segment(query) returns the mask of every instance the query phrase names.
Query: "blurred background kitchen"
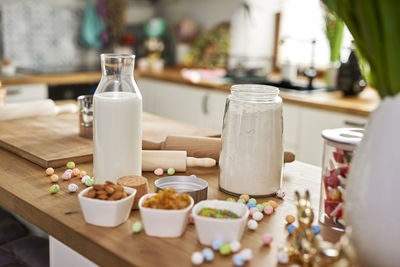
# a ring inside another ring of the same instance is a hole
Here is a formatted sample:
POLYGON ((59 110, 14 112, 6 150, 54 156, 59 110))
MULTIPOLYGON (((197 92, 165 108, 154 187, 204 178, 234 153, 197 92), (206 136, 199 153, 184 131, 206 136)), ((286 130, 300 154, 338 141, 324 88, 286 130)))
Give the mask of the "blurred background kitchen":
POLYGON ((322 147, 321 130, 328 128, 351 127, 364 127, 369 115, 380 101, 374 89, 367 87, 358 67, 356 55, 352 47, 352 37, 342 23, 330 15, 319 0, 99 0, 0 0, 0 44, 1 74, 0 104, 37 100, 50 98, 54 100, 75 99, 80 95, 93 93, 101 76, 99 54, 104 53, 132 53, 136 55, 135 76, 142 94, 144 111, 207 128, 221 131, 226 96, 232 83, 252 83, 267 84, 279 87, 284 103, 284 149, 294 152, 299 160, 317 165, 321 165, 322 147))

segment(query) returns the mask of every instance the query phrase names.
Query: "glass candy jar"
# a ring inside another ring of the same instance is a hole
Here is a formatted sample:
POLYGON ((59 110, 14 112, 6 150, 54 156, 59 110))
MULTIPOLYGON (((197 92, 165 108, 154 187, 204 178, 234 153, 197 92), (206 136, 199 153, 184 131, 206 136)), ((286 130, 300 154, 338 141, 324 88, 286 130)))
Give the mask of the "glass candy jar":
POLYGON ((243 84, 231 86, 231 93, 227 98, 223 123, 222 138, 222 145, 219 163, 220 168, 219 185, 220 189, 226 193, 234 195, 247 194, 253 196, 269 196, 274 194, 280 189, 282 176, 283 156, 283 148, 282 137, 283 131, 282 108, 282 99, 278 96, 279 92, 278 88, 264 85, 243 84))
POLYGON ((319 221, 324 224, 336 230, 343 231, 345 227, 344 218, 344 202, 347 179, 354 151, 356 147, 362 138, 364 130, 359 128, 340 128, 338 129, 328 129, 322 131, 322 136, 324 140, 322 171, 321 191, 320 200, 319 221))

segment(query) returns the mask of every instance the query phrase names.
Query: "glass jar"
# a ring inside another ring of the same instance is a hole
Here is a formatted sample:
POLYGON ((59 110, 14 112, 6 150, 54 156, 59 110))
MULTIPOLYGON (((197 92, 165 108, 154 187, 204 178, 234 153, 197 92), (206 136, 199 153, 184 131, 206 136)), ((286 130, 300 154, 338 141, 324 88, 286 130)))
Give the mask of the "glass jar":
POLYGON ((93 97, 94 112, 93 135, 93 142, 94 150, 93 154, 94 174, 97 183, 103 183, 107 180, 116 182, 119 177, 130 175, 141 176, 142 121, 142 97, 133 76, 135 55, 102 54, 101 59, 102 77, 93 97))
POLYGON ((282 107, 282 99, 278 96, 279 92, 278 88, 264 85, 243 84, 231 86, 231 93, 227 98, 223 123, 222 138, 222 145, 219 163, 220 169, 219 184, 220 190, 233 195, 247 194, 256 197, 263 197, 273 195, 279 190, 281 186, 283 159, 283 144, 282 140, 283 130, 282 107))
POLYGON ((345 227, 344 218, 344 201, 347 178, 351 164, 351 162, 355 148, 362 138, 364 130, 359 128, 340 128, 338 129, 329 129, 322 131, 322 136, 324 140, 321 187, 320 200, 319 221, 324 224, 336 230, 343 231, 345 227))

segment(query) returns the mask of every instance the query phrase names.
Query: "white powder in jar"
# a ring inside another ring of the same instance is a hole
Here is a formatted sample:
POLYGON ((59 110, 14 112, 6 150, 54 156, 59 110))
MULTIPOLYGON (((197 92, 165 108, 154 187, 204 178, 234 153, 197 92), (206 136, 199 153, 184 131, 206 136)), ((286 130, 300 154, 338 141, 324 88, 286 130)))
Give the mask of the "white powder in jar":
POLYGON ((283 157, 283 140, 282 101, 276 102, 259 103, 230 100, 224 119, 224 127, 222 137, 222 147, 219 164, 220 166, 220 172, 219 185, 222 190, 237 194, 246 194, 258 196, 275 194, 280 187, 282 175, 283 157))

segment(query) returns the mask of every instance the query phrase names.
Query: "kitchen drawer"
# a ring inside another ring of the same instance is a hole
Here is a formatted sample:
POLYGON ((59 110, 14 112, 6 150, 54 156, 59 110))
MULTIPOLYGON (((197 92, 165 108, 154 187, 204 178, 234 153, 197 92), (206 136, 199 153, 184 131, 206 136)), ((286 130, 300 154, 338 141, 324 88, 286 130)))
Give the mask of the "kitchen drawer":
POLYGON ((48 88, 46 84, 27 84, 29 85, 23 84, 25 85, 12 85, 6 86, 7 95, 6 98, 6 103, 10 103, 26 101, 37 100, 47 99, 48 97, 48 88))

